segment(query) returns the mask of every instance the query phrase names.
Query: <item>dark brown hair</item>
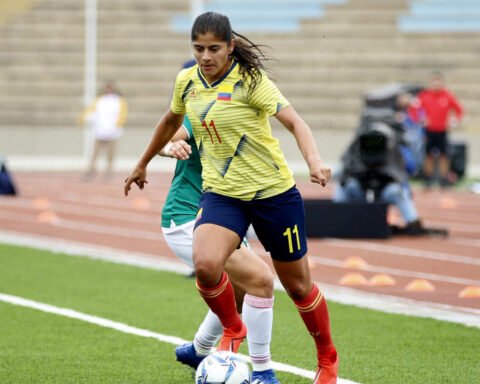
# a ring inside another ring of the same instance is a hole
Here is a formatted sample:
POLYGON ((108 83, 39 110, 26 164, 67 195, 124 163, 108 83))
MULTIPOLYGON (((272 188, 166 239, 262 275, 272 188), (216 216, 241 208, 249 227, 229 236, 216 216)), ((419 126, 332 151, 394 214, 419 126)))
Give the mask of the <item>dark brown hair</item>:
POLYGON ((230 45, 233 38, 235 41, 235 45, 231 57, 239 63, 240 67, 240 74, 245 78, 247 77, 251 79, 249 83, 249 92, 254 90, 261 78, 261 70, 265 70, 262 60, 270 60, 264 53, 261 45, 256 45, 246 37, 233 31, 229 20, 227 16, 214 12, 206 12, 197 17, 192 27, 191 34, 192 43, 201 33, 203 35, 209 32, 213 33, 216 37, 230 45))

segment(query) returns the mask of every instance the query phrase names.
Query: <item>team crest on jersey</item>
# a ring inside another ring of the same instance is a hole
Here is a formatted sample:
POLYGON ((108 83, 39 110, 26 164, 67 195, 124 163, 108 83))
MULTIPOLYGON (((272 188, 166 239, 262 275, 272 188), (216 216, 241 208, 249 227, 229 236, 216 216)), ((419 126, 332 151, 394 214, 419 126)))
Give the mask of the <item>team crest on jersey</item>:
POLYGON ((189 97, 191 99, 196 98, 196 93, 194 89, 190 92, 189 97))

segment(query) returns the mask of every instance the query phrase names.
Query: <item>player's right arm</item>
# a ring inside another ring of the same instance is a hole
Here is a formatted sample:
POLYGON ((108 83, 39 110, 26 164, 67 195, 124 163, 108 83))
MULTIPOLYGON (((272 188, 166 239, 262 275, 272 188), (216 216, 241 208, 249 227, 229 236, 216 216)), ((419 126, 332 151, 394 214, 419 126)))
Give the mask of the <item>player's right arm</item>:
POLYGON ((148 164, 153 157, 157 155, 160 150, 165 146, 182 124, 184 118, 184 114, 175 114, 170 108, 162 117, 157 125, 153 136, 150 142, 136 166, 129 176, 125 180, 124 192, 127 197, 132 185, 130 184, 135 183, 142 190, 146 181, 146 169, 148 164))

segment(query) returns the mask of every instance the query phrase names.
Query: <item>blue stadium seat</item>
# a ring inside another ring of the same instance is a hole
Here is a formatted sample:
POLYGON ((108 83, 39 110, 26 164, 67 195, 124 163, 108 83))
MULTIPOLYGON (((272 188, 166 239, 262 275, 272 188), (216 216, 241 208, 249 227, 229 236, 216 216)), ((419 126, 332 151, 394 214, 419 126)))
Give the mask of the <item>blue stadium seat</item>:
MULTIPOLYGON (((241 32, 296 32, 300 27, 300 19, 305 18, 322 18, 324 14, 323 4, 341 4, 347 1, 345 0, 244 0, 240 2, 229 0, 214 0, 205 4, 205 11, 213 11, 225 14, 230 18, 233 29, 241 32)), ((172 17, 172 28, 174 32, 188 32, 191 27, 191 20, 189 15, 176 15, 172 17)))
POLYGON ((411 2, 409 10, 409 15, 398 17, 398 25, 400 29, 405 32, 480 32, 480 0, 457 0, 453 2, 450 0, 424 0, 420 2, 411 2))

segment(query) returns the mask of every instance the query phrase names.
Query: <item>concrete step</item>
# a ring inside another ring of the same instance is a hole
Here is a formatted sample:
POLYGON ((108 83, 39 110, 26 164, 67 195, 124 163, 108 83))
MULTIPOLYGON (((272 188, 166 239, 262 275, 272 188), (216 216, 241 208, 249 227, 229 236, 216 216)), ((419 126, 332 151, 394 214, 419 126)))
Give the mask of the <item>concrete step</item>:
MULTIPOLYGON (((381 67, 390 65, 400 67, 411 65, 434 68, 443 66, 460 67, 458 66, 469 67, 478 66, 479 55, 475 52, 460 52, 446 56, 443 52, 430 53, 422 56, 413 53, 393 52, 387 54, 380 52, 369 52, 365 54, 358 52, 298 52, 294 57, 289 53, 280 53, 276 56, 279 61, 278 69, 286 66, 292 68, 305 67, 319 64, 326 65, 353 66, 364 66, 381 67)), ((144 52, 140 53, 120 52, 110 53, 98 52, 99 65, 134 66, 138 68, 150 66, 154 63, 160 67, 164 65, 180 65, 189 55, 189 49, 176 52, 144 52)), ((41 65, 58 63, 71 64, 82 63, 84 59, 83 52, 72 52, 67 54, 60 52, 45 52, 41 55, 33 52, 0 52, 0 65, 9 65, 19 63, 41 65)))
MULTIPOLYGON (((20 115, 16 112, 2 111, 0 113, 0 126, 15 126, 19 125, 35 127, 48 126, 52 127, 57 126, 75 126, 78 114, 70 112, 60 112, 53 115, 47 111, 33 111, 28 114, 24 114, 20 115)), ((358 114, 354 113, 349 113, 341 114, 329 112, 310 112, 302 114, 302 118, 310 125, 317 127, 327 128, 352 129, 358 121, 358 114)), ((161 114, 154 112, 131 112, 128 117, 126 127, 150 127, 154 128, 161 114)))
MULTIPOLYGON (((366 81, 393 82, 397 81, 416 82, 424 82, 428 76, 431 68, 419 68, 412 66, 399 69, 391 66, 379 68, 367 67, 354 68, 338 66, 329 66, 301 67, 295 68, 295 74, 292 78, 292 68, 286 66, 284 67, 276 65, 272 76, 280 82, 292 81, 307 82, 313 80, 321 82, 342 81, 346 82, 355 81, 360 78, 366 81)), ((37 80, 59 82, 83 81, 83 63, 76 65, 66 66, 62 64, 49 66, 35 65, 30 66, 18 65, 3 68, 0 72, 0 79, 7 81, 24 81, 28 82, 37 80)), ((154 65, 143 67, 141 71, 126 71, 123 66, 100 66, 98 72, 99 81, 106 78, 117 79, 121 88, 123 81, 153 82, 162 81, 173 86, 175 77, 179 70, 179 66, 175 64, 158 66, 154 65)), ((471 84, 471 78, 480 78, 480 67, 476 66, 471 68, 447 69, 447 80, 452 83, 471 84)))
MULTIPOLYGON (((286 52, 311 51, 314 46, 316 51, 343 52, 391 52, 401 51, 410 54, 418 54, 437 53, 441 50, 457 53, 480 51, 480 39, 463 40, 453 39, 427 39, 423 41, 415 41, 414 45, 409 39, 401 38, 395 40, 387 39, 340 38, 322 39, 315 37, 309 39, 293 37, 281 39, 271 39, 267 41, 255 41, 270 47, 265 49, 266 53, 274 57, 280 52, 286 52)), ((190 47, 190 42, 184 36, 172 36, 167 38, 154 38, 132 39, 128 38, 98 39, 98 51, 107 53, 114 52, 126 52, 130 53, 141 52, 156 52, 177 50, 179 46, 190 47)), ((10 52, 76 52, 82 52, 84 48, 84 42, 83 38, 78 39, 74 38, 69 40, 54 38, 45 39, 21 38, 13 38, 0 41, 0 49, 10 52)))

